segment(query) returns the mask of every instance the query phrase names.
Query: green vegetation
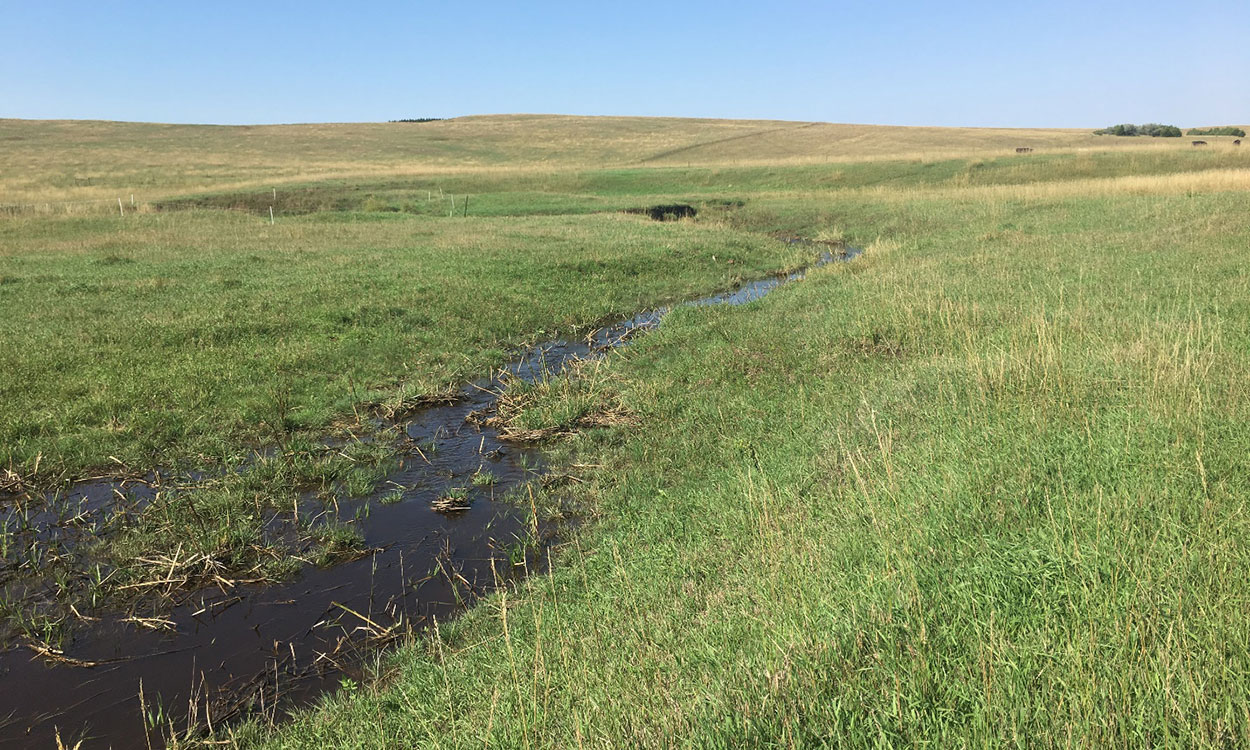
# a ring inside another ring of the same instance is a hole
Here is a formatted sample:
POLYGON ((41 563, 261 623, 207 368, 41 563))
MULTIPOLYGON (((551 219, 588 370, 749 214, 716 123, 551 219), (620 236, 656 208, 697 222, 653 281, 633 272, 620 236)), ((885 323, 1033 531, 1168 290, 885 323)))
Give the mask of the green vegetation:
POLYGON ((472 484, 477 487, 488 487, 492 486, 496 483, 497 479, 490 471, 482 468, 471 477, 472 484))
MULTIPOLYGON (((996 134, 969 156, 962 132, 927 146, 943 157, 784 163, 795 151, 776 145, 777 164, 735 164, 739 142, 664 146, 656 161, 672 163, 679 147, 721 163, 659 167, 603 163, 531 170, 290 180, 288 212, 269 226, 264 185, 174 184, 135 216, 21 216, 0 222, 4 272, 0 425, 9 466, 22 478, 82 470, 115 457, 137 468, 161 462, 236 467, 249 442, 282 447, 252 469, 153 504, 119 536, 140 549, 169 545, 173 528, 245 571, 299 557, 325 565, 360 550, 352 525, 290 513, 303 548, 247 532, 257 515, 285 507, 297 487, 314 487, 327 503, 356 492, 386 493, 384 439, 330 457, 313 438, 328 429, 359 430, 358 414, 391 413, 502 361, 510 347, 809 260, 811 250, 775 237, 843 238, 867 252, 740 308, 677 308, 659 329, 605 359, 508 391, 493 419, 517 436, 554 442, 578 477, 560 490, 581 514, 545 570, 393 653, 385 682, 355 684, 277 729, 256 722, 233 731, 236 744, 274 747, 938 745, 1239 746, 1250 742, 1250 631, 1246 631, 1250 473, 1250 298, 1241 257, 1250 232, 1240 213, 1250 174, 1239 150, 1156 146, 1004 158, 996 134), (697 206, 697 218, 661 224, 617 210, 680 203, 697 206), (438 190, 471 197, 469 216, 448 216, 432 195, 438 190)), ((435 506, 456 513, 493 482, 485 472, 445 492, 435 506)), ((51 643, 56 626, 21 610, 5 614, 51 643)), ((805 144, 809 133, 785 128, 751 142, 805 144)), ((611 154, 633 153, 642 127, 629 123, 611 154)))
POLYGON ((0 568, 5 584, 15 579, 43 585, 45 593, 11 600, 0 594, 0 610, 9 631, 38 648, 57 648, 61 625, 72 615, 99 607, 149 609, 159 614, 188 590, 226 581, 273 582, 296 573, 302 560, 324 566, 358 557, 364 552, 362 535, 351 525, 337 520, 338 501, 364 498, 374 493, 384 476, 395 469, 392 434, 374 432, 365 440, 354 440, 333 450, 307 439, 288 435, 272 454, 255 456, 245 464, 230 465, 214 477, 194 482, 172 482, 143 507, 124 502, 107 511, 98 528, 107 532, 68 543, 31 543, 29 520, 44 511, 59 512, 59 494, 46 508, 28 498, 21 512, 0 520, 0 568))
POLYGON ((1185 132, 1188 135, 1201 136, 1228 136, 1245 137, 1246 133, 1244 129, 1233 126, 1224 126, 1222 127, 1200 128, 1192 128, 1185 132))
MULTIPOLYGON (((339 696, 268 738, 272 747, 669 745, 676 736, 689 746, 985 744, 1231 746, 1248 741, 1250 638, 1243 626, 1250 561, 1244 500, 1248 493, 1250 296, 1239 268, 1250 232, 1238 216, 1240 192, 1178 190, 1157 194, 985 196, 960 190, 893 196, 847 194, 833 203, 758 196, 736 218, 745 224, 782 222, 805 233, 834 223, 868 251, 860 261, 827 269, 748 307, 684 309, 602 367, 638 421, 629 430, 584 433, 574 441, 578 454, 600 466, 580 496, 596 520, 578 530, 550 571, 397 653, 391 679, 380 687, 339 696)), ((581 388, 551 386, 539 409, 580 398, 581 388)))
POLYGON ((534 382, 512 381, 498 402, 498 415, 489 421, 505 438, 526 442, 538 442, 561 436, 568 436, 591 428, 624 426, 633 422, 629 407, 622 400, 600 360, 585 360, 570 367, 558 377, 544 377, 534 382))
POLYGON ((361 554, 359 533, 316 508, 300 510, 300 498, 312 491, 328 502, 372 496, 392 469, 391 440, 372 433, 369 417, 395 415, 503 362, 511 351, 528 342, 556 335, 809 261, 811 253, 764 236, 745 236, 726 227, 662 224, 619 214, 472 220, 323 211, 270 225, 238 212, 178 211, 125 217, 34 217, 0 223, 9 282, 0 288, 0 368, 0 464, 15 487, 33 490, 98 472, 137 474, 153 469, 206 472, 212 481, 168 481, 156 500, 137 512, 121 507, 109 517, 110 534, 64 548, 20 543, 7 527, 0 530, 0 569, 26 579, 55 579, 51 596, 16 605, 54 621, 76 607, 130 605, 137 595, 165 606, 182 593, 216 580, 277 580, 298 571, 298 559, 323 566, 361 554), (330 434, 366 437, 343 450, 327 451, 321 439, 330 434), (254 456, 258 443, 277 452, 254 456))
POLYGON ((404 492, 402 487, 397 487, 378 497, 378 502, 384 505, 392 505, 401 502, 404 497, 404 492))
POLYGON ((1181 130, 1176 126, 1153 123, 1148 123, 1140 126, 1129 124, 1121 124, 1094 131, 1095 135, 1138 136, 1138 135, 1156 137, 1178 137, 1182 135, 1181 130))
POLYGON ((452 513, 467 510, 471 505, 472 501, 469 495, 468 488, 462 487, 449 488, 449 489, 432 503, 431 507, 439 512, 452 513))
POLYGON ((412 399, 500 364, 508 351, 528 341, 733 284, 734 280, 804 263, 810 253, 769 239, 709 226, 659 224, 635 217, 610 215, 461 220, 324 212, 272 226, 234 212, 181 212, 118 218, 43 218, 0 222, 0 241, 9 283, 0 288, 0 369, 0 462, 31 482, 120 463, 137 470, 183 463, 227 463, 249 442, 273 440, 275 435, 321 429, 370 405, 392 410, 412 399))
MULTIPOLYGON (((425 179, 359 184, 336 182, 284 188, 281 224, 247 216, 258 193, 215 193, 160 202, 162 210, 125 216, 25 217, 0 222, 5 272, 0 291, 3 378, 0 382, 0 463, 35 484, 119 462, 132 469, 231 463, 243 444, 314 431, 365 411, 392 413, 448 384, 485 371, 520 344, 806 262, 810 252, 776 242, 767 235, 801 229, 763 198, 793 195, 794 207, 858 191, 1054 188, 1062 191, 1083 180, 1135 180, 1105 189, 1167 189, 1176 179, 1210 179, 1244 163, 1238 154, 1151 151, 1001 158, 784 167, 650 168, 556 172, 550 175, 467 175, 441 180, 458 195, 472 195, 473 216, 447 218, 425 179), (699 207, 699 220, 664 224, 613 212, 680 200, 699 207), (198 210, 233 206, 244 211, 198 210)), ((816 221, 811 234, 830 230, 816 221)))

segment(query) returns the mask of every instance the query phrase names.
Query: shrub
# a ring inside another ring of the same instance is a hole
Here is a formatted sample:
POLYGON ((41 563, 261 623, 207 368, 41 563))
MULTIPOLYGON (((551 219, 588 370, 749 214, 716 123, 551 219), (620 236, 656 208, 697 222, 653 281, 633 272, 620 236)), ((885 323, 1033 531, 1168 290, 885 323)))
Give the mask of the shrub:
POLYGON ((1096 135, 1133 136, 1144 135, 1155 137, 1179 137, 1183 134, 1177 126, 1154 123, 1148 123, 1140 126, 1132 124, 1121 124, 1094 131, 1096 135))
POLYGON ((1137 126, 1132 124, 1121 124, 1095 131, 1096 136, 1097 135, 1134 136, 1138 134, 1137 126))
POLYGON ((1179 137, 1183 134, 1178 127, 1170 125, 1166 125, 1155 123, 1148 123, 1140 126, 1139 131, 1140 135, 1146 135, 1154 137, 1179 137))
POLYGON ((1233 126, 1223 126, 1221 127, 1199 128, 1192 128, 1187 131, 1186 135, 1205 136, 1226 136, 1245 137, 1246 133, 1243 129, 1233 126))

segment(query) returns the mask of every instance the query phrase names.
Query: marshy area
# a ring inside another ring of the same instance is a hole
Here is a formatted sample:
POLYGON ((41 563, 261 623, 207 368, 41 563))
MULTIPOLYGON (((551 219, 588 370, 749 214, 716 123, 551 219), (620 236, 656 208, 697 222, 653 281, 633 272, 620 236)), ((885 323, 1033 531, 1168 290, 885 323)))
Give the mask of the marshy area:
POLYGON ((856 131, 822 127, 662 122, 665 142, 638 146, 641 123, 521 119, 515 144, 483 140, 483 122, 344 126, 343 144, 312 147, 288 127, 286 152, 264 131, 131 134, 151 154, 112 175, 91 175, 59 131, 22 130, 29 185, 3 183, 25 208, 0 214, 0 634, 0 745, 274 747, 661 744, 678 735, 712 746, 748 741, 991 744, 1028 736, 1042 743, 1235 746, 1249 740, 1246 533, 1250 292, 1242 266, 1250 169, 1242 152, 1098 144, 1071 132, 856 131), (533 146, 588 129, 600 140, 539 159, 533 146), (388 167, 364 131, 430 161, 388 167), (191 157, 218 167, 153 177, 191 157), (845 246, 864 248, 853 263, 829 263, 845 246), (56 199, 101 201, 55 210, 56 199))
MULTIPOLYGON (((158 471, 139 478, 76 482, 41 497, 13 495, 3 517, 4 549, 26 552, 4 557, 7 639, 25 646, 0 652, 6 689, 0 695, 9 713, 0 728, 0 743, 52 742, 61 735, 132 745, 188 740, 253 715, 272 722, 331 688, 379 678, 367 670, 381 649, 464 609, 481 597, 544 567, 548 545, 576 513, 562 503, 558 487, 576 476, 547 471, 539 444, 579 429, 627 424, 628 410, 608 402, 589 369, 598 358, 658 325, 668 308, 662 306, 592 330, 581 338, 538 343, 489 377, 403 406, 402 420, 374 418, 361 433, 326 441, 281 442, 217 477, 162 478, 158 471), (164 553, 177 537, 236 532, 219 518, 232 507, 213 503, 212 487, 243 483, 253 488, 255 536, 238 540, 258 563, 243 571, 237 559, 177 548, 164 553), (175 538, 147 539, 137 572, 114 566, 108 554, 93 555, 93 546, 154 522, 175 538), (296 493, 290 510, 261 506, 260 496, 285 483, 296 493), (573 411, 556 416, 540 413, 535 404, 573 411), (169 509, 178 502, 187 506, 179 519, 169 509)), ((735 289, 682 303, 696 306, 746 304, 805 274, 802 269, 737 285, 735 289)), ((816 266, 856 255, 836 247, 820 251, 816 266)))

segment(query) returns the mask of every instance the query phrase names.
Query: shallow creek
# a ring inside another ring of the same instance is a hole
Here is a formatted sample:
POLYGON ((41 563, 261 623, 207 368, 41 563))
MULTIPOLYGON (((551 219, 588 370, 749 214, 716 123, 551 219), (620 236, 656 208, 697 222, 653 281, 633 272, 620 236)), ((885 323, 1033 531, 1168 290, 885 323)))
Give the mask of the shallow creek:
MULTIPOLYGON (((57 730, 68 748, 84 737, 82 748, 159 746, 161 731, 148 725, 210 720, 216 725, 250 711, 278 717, 349 679, 363 679, 367 659, 397 634, 453 615, 502 584, 542 565, 542 549, 518 556, 518 540, 532 537, 530 513, 502 496, 547 472, 537 447, 507 441, 469 416, 492 408, 509 378, 533 380, 627 343, 633 335, 658 325, 669 307, 644 312, 596 331, 583 340, 546 342, 523 353, 490 378, 464 385, 455 403, 425 407, 398 422, 411 444, 435 449, 402 451, 403 461, 379 495, 397 485, 406 488, 400 502, 382 505, 375 497, 345 503, 341 513, 348 520, 360 503, 369 502, 369 512, 354 520, 372 554, 328 568, 307 567, 293 580, 281 584, 211 588, 196 593, 164 616, 170 624, 157 630, 106 617, 73 630, 63 656, 84 666, 50 661, 19 645, 0 653, 0 747, 54 747, 57 730), (435 512, 430 504, 452 487, 469 487, 469 509, 450 514, 435 512), (483 468, 497 479, 491 486, 473 487, 470 477, 483 468), (140 689, 149 719, 141 712, 140 689)), ((88 515, 125 497, 137 510, 153 493, 146 485, 100 480, 77 484, 64 498, 88 515)), ((690 301, 684 305, 744 305, 805 274, 801 271, 744 284, 735 290, 690 301)), ((853 258, 859 251, 825 252, 814 265, 853 258)))

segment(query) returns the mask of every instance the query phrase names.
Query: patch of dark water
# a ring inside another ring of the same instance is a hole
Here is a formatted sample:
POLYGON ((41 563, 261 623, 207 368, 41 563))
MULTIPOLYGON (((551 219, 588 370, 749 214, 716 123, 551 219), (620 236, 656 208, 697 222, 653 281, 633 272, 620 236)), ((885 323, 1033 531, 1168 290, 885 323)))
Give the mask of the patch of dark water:
POLYGON ((666 204, 652 206, 645 208, 627 209, 624 213, 643 214, 656 221, 675 221, 682 218, 694 218, 698 212, 696 208, 688 204, 666 204))
MULTIPOLYGON (((161 731, 169 726, 216 726, 250 712, 277 718, 347 680, 364 680, 366 659, 383 646, 437 619, 446 619, 507 582, 541 567, 549 530, 504 496, 546 473, 538 447, 503 441, 495 430, 469 417, 492 409, 509 379, 535 380, 628 343, 634 335, 657 326, 670 306, 644 312, 596 330, 583 339, 550 341, 527 350, 489 378, 464 386, 455 402, 422 408, 401 421, 408 446, 400 467, 372 498, 341 504, 338 515, 355 521, 373 554, 329 568, 307 567, 295 581, 269 586, 225 586, 200 592, 141 624, 128 614, 101 618, 74 631, 64 647, 64 661, 50 661, 21 646, 0 653, 0 747, 54 746, 57 733, 69 746, 83 738, 82 748, 161 745, 161 731), (451 514, 435 512, 430 504, 450 491, 462 496, 469 507, 451 514), (398 502, 378 502, 396 488, 403 492, 398 502)), ((144 482, 96 482, 72 488, 58 508, 24 522, 39 534, 71 543, 74 534, 100 532, 96 518, 114 518, 123 497, 137 509, 153 492, 144 482)), ((805 270, 743 284, 734 290, 683 303, 696 306, 748 303, 805 274, 805 270)), ((824 250, 814 266, 856 256, 857 250, 837 254, 824 250)))
MULTIPOLYGON (((0 546, 9 545, 26 548, 34 546, 58 546, 76 543, 84 537, 106 532, 109 527, 125 520, 149 501, 155 493, 150 480, 122 479, 124 480, 98 479, 76 482, 64 492, 52 492, 35 503, 19 500, 0 507, 0 546)), ((16 561, 12 555, 0 553, 0 582, 16 561)))

